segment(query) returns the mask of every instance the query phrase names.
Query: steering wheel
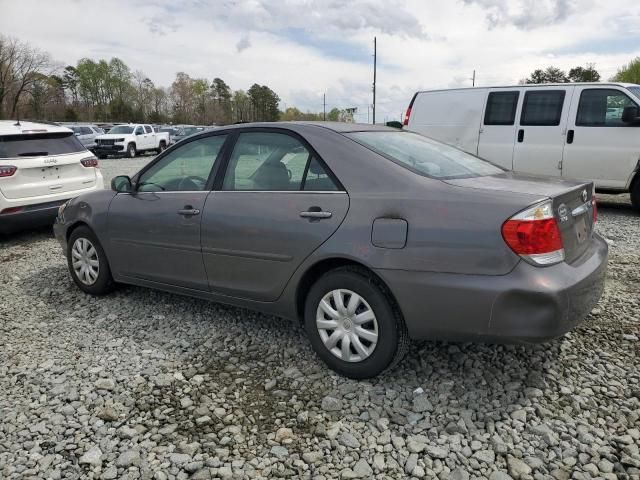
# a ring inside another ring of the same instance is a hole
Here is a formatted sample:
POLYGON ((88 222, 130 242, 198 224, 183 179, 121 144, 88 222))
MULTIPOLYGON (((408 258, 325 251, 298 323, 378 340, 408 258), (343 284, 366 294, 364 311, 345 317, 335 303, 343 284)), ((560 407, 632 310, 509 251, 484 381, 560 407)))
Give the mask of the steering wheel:
POLYGON ((184 191, 183 187, 187 181, 195 186, 195 188, 187 189, 185 190, 202 190, 206 183, 206 179, 198 176, 188 176, 181 179, 179 183, 178 188, 180 191, 184 191))

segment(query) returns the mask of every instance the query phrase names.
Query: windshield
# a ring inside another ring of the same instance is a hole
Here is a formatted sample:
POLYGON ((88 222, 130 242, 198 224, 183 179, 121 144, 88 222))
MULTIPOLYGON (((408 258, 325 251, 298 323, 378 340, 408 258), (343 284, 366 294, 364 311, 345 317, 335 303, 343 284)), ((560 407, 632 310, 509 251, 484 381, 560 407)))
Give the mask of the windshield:
POLYGON ((74 153, 83 151, 85 148, 77 139, 72 132, 56 132, 54 133, 22 134, 0 136, 0 159, 40 156, 47 156, 74 153))
POLYGON ((116 126, 110 129, 109 132, 111 134, 129 134, 133 133, 133 127, 131 126, 119 125, 121 126, 116 126))
POLYGON ((414 133, 406 132, 368 131, 348 133, 345 135, 374 151, 419 174, 438 179, 460 178, 501 174, 504 170, 490 163, 455 148, 414 133))
POLYGON ((81 133, 82 130, 81 127, 75 126, 71 126, 73 127, 70 127, 74 133, 81 133))
POLYGON ((636 99, 640 100, 640 86, 632 86, 627 88, 633 95, 635 95, 636 99))
POLYGON ((193 127, 189 127, 181 130, 178 134, 183 136, 187 136, 197 132, 201 130, 200 128, 193 127))

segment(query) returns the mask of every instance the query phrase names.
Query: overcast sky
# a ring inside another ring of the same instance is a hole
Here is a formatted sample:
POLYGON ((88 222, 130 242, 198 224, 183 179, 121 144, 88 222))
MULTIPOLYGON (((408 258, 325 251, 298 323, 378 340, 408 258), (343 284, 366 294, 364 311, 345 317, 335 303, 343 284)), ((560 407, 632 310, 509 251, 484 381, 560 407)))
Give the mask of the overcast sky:
POLYGON ((254 82, 270 86, 282 99, 281 108, 294 105, 303 110, 322 111, 322 92, 327 92, 327 108, 358 107, 358 121, 367 121, 367 106, 371 101, 373 36, 378 37, 378 121, 398 119, 416 90, 471 85, 472 70, 476 69, 476 85, 514 84, 534 70, 552 64, 565 69, 592 62, 606 80, 621 66, 640 54, 640 0, 208 0, 0 0, 0 33, 18 38, 49 52, 57 62, 74 65, 80 58, 121 58, 134 70, 141 70, 158 85, 169 86, 179 70, 195 77, 221 77, 234 89, 248 89, 254 82))

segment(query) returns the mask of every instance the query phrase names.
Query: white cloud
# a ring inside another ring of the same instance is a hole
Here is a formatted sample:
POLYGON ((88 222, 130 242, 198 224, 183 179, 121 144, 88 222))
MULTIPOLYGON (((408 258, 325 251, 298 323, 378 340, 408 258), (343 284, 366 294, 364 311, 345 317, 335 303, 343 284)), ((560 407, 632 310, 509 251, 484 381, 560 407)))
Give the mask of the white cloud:
POLYGON ((472 70, 477 70, 477 85, 514 84, 533 70, 553 64, 566 69, 592 61, 605 79, 614 74, 617 68, 640 54, 640 2, 634 0, 476 0, 441 1, 435 0, 242 0, 208 1, 142 0, 74 1, 0 0, 0 31, 50 52, 55 59, 65 64, 73 64, 83 57, 105 58, 120 57, 134 70, 141 70, 157 84, 169 86, 179 70, 196 77, 223 78, 233 89, 248 89, 254 82, 271 86, 288 106, 294 105, 303 110, 322 111, 322 94, 326 91, 327 107, 358 107, 358 120, 367 121, 367 107, 371 101, 373 35, 378 36, 378 120, 398 119, 416 90, 471 85, 472 70))

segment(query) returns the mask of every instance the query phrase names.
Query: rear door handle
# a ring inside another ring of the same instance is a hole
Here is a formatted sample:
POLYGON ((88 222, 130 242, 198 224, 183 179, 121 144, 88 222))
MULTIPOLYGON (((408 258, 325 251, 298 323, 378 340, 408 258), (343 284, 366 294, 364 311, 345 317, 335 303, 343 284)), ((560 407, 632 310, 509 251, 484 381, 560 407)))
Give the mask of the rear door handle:
POLYGON ((517 140, 519 143, 522 143, 524 139, 524 131, 523 129, 519 129, 518 133, 517 140))
POLYGON ((302 211, 304 212, 300 212, 300 217, 304 218, 315 219, 322 219, 331 218, 332 214, 331 212, 323 211, 302 211))
POLYGON ((191 216, 200 214, 200 210, 198 209, 193 208, 189 206, 186 206, 186 207, 177 211, 178 214, 185 216, 191 216))

